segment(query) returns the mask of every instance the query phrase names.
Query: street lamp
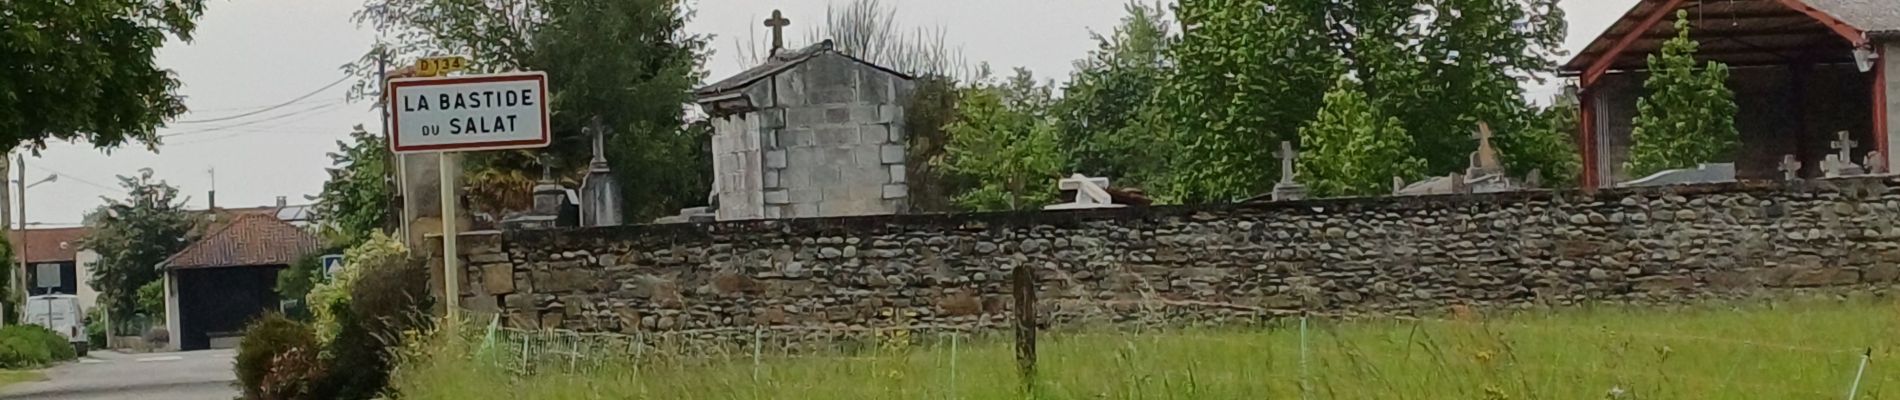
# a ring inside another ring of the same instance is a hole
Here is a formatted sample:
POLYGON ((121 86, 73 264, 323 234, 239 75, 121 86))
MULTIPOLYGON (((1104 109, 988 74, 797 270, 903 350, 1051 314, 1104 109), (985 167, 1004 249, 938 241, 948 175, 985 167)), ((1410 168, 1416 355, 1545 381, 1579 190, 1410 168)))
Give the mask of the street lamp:
POLYGON ((19 218, 18 223, 19 237, 21 242, 18 246, 20 254, 16 255, 19 259, 19 269, 15 280, 17 293, 29 294, 25 278, 28 268, 29 236, 27 231, 26 204, 26 189, 42 184, 56 182, 58 178, 58 174, 50 174, 44 178, 31 183, 25 183, 25 157, 21 156, 18 160, 19 174, 20 178, 12 181, 17 185, 19 218))

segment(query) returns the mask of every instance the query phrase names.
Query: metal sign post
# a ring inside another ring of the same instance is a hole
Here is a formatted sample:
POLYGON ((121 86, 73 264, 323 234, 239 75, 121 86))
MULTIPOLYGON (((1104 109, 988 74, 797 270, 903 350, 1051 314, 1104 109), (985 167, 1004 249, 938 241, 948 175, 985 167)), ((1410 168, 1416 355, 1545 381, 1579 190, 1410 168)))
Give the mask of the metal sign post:
MULTIPOLYGON (((388 82, 387 108, 391 114, 391 149, 398 154, 439 152, 439 170, 446 316, 453 322, 458 315, 461 283, 457 222, 458 198, 454 181, 458 177, 454 152, 545 147, 550 143, 546 75, 538 72, 508 74, 394 79, 388 82)), ((427 75, 438 75, 466 67, 466 60, 458 57, 439 57, 421 60, 416 68, 427 75)))

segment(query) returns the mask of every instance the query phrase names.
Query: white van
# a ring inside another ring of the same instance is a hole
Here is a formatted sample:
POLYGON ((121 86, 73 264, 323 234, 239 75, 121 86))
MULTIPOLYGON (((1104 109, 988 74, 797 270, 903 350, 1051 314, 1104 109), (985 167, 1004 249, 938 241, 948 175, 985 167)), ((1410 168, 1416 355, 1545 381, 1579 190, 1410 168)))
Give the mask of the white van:
POLYGON ((74 347, 77 355, 84 356, 88 348, 88 339, 85 332, 85 316, 77 296, 64 294, 30 296, 26 302, 24 323, 42 326, 66 338, 74 347))

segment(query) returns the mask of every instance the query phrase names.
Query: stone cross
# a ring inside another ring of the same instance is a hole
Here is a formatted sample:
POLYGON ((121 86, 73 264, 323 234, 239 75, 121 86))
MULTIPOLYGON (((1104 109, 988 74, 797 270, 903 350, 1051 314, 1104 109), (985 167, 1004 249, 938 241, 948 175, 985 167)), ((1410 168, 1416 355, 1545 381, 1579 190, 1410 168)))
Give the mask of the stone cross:
POLYGON ((1281 158, 1282 170, 1280 183, 1293 183, 1295 173, 1294 166, 1294 162, 1298 155, 1289 141, 1281 141, 1281 149, 1277 155, 1281 158))
POLYGON ((585 129, 592 134, 593 144, 592 163, 600 163, 604 164, 606 161, 604 152, 606 147, 604 140, 605 130, 599 118, 595 117, 590 122, 590 126, 585 129))
POLYGON ((791 20, 783 17, 780 10, 773 10, 771 18, 765 20, 763 24, 771 29, 772 42, 771 53, 775 54, 778 51, 784 48, 783 34, 782 29, 791 24, 791 20))
POLYGON ((1797 160, 1795 155, 1789 154, 1785 154, 1777 169, 1783 173, 1784 180, 1790 181, 1799 179, 1799 172, 1803 164, 1797 160))
POLYGON ((1830 146, 1838 151, 1838 159, 1843 162, 1851 162, 1851 151, 1858 143, 1851 139, 1848 131, 1839 131, 1837 134, 1838 140, 1830 142, 1830 146))
POLYGON ((1846 169, 1846 161, 1842 160, 1839 155, 1833 154, 1829 154, 1824 159, 1821 164, 1822 169, 1824 173, 1823 176, 1827 178, 1834 178, 1846 175, 1845 171, 1846 169))
POLYGON ((1488 126, 1488 123, 1480 122, 1478 133, 1473 137, 1479 141, 1479 147, 1475 159, 1471 167, 1475 169, 1480 168, 1488 170, 1493 170, 1501 167, 1501 163, 1498 161, 1495 149, 1491 143, 1492 133, 1488 126))
POLYGON ((1863 162, 1866 173, 1873 175, 1883 175, 1888 172, 1886 162, 1880 152, 1876 151, 1870 151, 1863 162))

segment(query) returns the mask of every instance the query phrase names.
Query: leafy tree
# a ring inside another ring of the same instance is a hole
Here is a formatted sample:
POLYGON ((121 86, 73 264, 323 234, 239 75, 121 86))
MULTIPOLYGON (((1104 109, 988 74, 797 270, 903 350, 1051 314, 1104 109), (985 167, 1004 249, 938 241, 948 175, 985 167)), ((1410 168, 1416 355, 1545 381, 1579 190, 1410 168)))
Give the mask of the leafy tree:
POLYGON ((947 128, 949 140, 943 164, 947 170, 972 179, 975 185, 956 196, 956 202, 965 209, 980 210, 1024 209, 1047 203, 1055 197, 1055 180, 1060 174, 1062 155, 1056 148, 1056 127, 1047 112, 1053 97, 1050 86, 1038 84, 1029 70, 1017 68, 1014 76, 1004 82, 995 82, 986 78, 963 92, 958 104, 959 115, 947 128))
POLYGON ((1581 158, 1576 146, 1576 137, 1579 127, 1577 120, 1579 113, 1577 99, 1571 95, 1561 95, 1556 97, 1551 105, 1536 111, 1526 127, 1516 132, 1507 132, 1498 136, 1497 143, 1510 157, 1504 160, 1509 170, 1520 175, 1527 174, 1534 169, 1538 169, 1546 187, 1557 187, 1574 184, 1580 176, 1581 158))
POLYGON ((1393 177, 1414 178, 1423 175, 1423 161, 1411 155, 1413 141, 1396 118, 1388 116, 1377 108, 1362 91, 1358 82, 1343 76, 1331 91, 1325 95, 1325 105, 1314 119, 1299 131, 1301 150, 1298 159, 1300 179, 1318 197, 1388 195, 1393 177))
POLYGON ((1474 149, 1470 137, 1479 122, 1486 122, 1497 131, 1500 154, 1516 174, 1540 167, 1547 173, 1561 169, 1560 165, 1540 164, 1559 157, 1544 152, 1550 148, 1518 143, 1542 143, 1535 140, 1518 140, 1513 136, 1532 128, 1536 109, 1525 100, 1523 83, 1555 69, 1567 31, 1566 17, 1557 0, 1441 0, 1432 2, 1412 19, 1429 21, 1415 24, 1419 44, 1411 52, 1421 61, 1419 75, 1392 81, 1377 91, 1368 91, 1377 98, 1389 93, 1391 98, 1382 105, 1400 119, 1416 139, 1417 149, 1414 154, 1426 160, 1429 172, 1435 175, 1459 170, 1468 166, 1467 155, 1474 149))
POLYGON ((328 170, 330 178, 325 182, 315 211, 323 235, 329 243, 339 247, 348 247, 362 242, 373 232, 388 231, 392 222, 390 214, 395 196, 392 170, 389 166, 390 153, 385 140, 364 130, 361 124, 352 129, 350 143, 338 141, 338 152, 328 153, 334 164, 328 170))
POLYGON ((1163 200, 1187 202, 1224 202, 1266 191, 1278 179, 1279 169, 1272 153, 1279 141, 1296 139, 1298 126, 1317 113, 1323 96, 1337 74, 1337 52, 1314 43, 1326 43, 1323 4, 1286 0, 1181 0, 1174 11, 1183 29, 1180 41, 1167 50, 1177 67, 1158 96, 1162 114, 1157 119, 1180 149, 1168 163, 1172 173, 1167 185, 1158 191, 1163 200))
POLYGON ((956 116, 960 93, 957 83, 949 78, 932 76, 916 79, 911 96, 905 100, 905 126, 907 130, 906 179, 909 189, 909 207, 916 212, 947 212, 955 210, 952 197, 969 186, 968 180, 944 170, 942 166, 950 136, 946 127, 956 116))
POLYGON ((186 110, 182 98, 175 93, 179 83, 170 71, 155 66, 155 49, 163 44, 168 35, 190 42, 195 22, 204 10, 203 0, 149 1, 81 0, 8 0, 0 9, 0 59, 6 67, 0 67, 0 149, 12 149, 24 144, 35 150, 44 148, 46 140, 85 140, 104 150, 134 141, 157 146, 156 128, 186 110))
POLYGON ((1162 5, 1135 2, 1124 5, 1127 14, 1110 35, 1093 34, 1099 48, 1090 52, 1089 57, 1075 62, 1076 68, 1063 90, 1064 96, 1054 104, 1053 113, 1058 119, 1058 144, 1069 152, 1070 163, 1064 167, 1074 172, 1115 178, 1118 186, 1147 187, 1167 174, 1165 163, 1172 147, 1165 132, 1151 123, 1158 113, 1151 104, 1173 68, 1167 52, 1174 39, 1162 5))
POLYGON ((1641 177, 1665 170, 1691 167, 1701 163, 1713 162, 1729 156, 1739 144, 1739 134, 1734 124, 1737 109, 1732 91, 1725 85, 1730 73, 1726 65, 1711 60, 1699 72, 1694 57, 1700 44, 1690 38, 1690 26, 1687 11, 1677 11, 1676 36, 1665 42, 1661 54, 1648 56, 1650 75, 1644 85, 1650 94, 1638 100, 1638 114, 1633 122, 1631 157, 1625 167, 1630 177, 1641 177))
POLYGON ((87 218, 94 227, 82 241, 83 246, 96 252, 99 256, 89 284, 99 292, 99 303, 107 308, 114 317, 130 316, 142 311, 154 314, 163 310, 142 310, 138 300, 139 288, 159 280, 158 264, 184 248, 194 240, 196 220, 185 208, 184 201, 177 198, 177 189, 161 180, 155 180, 152 170, 143 168, 137 176, 120 176, 120 183, 128 192, 124 199, 103 199, 108 203, 87 218))
MULTIPOLYGON (((344 71, 364 77, 352 92, 363 97, 375 97, 378 60, 405 60, 436 54, 470 55, 473 73, 525 70, 546 71, 551 77, 553 144, 547 149, 480 153, 466 158, 471 177, 498 176, 508 179, 471 179, 470 185, 494 183, 506 186, 476 192, 496 193, 528 191, 527 183, 548 168, 567 178, 577 177, 591 158, 591 139, 581 130, 597 119, 609 133, 608 157, 619 180, 624 211, 633 220, 673 214, 683 206, 703 203, 711 185, 703 129, 686 122, 682 110, 691 100, 690 89, 705 76, 699 65, 706 55, 707 37, 683 32, 691 13, 677 0, 525 0, 520 2, 474 3, 458 0, 372 0, 356 15, 357 21, 390 33, 395 40, 373 48, 344 71), (613 51, 602 51, 602 43, 613 43, 613 51)), ((471 202, 496 201, 478 196, 471 202)))

